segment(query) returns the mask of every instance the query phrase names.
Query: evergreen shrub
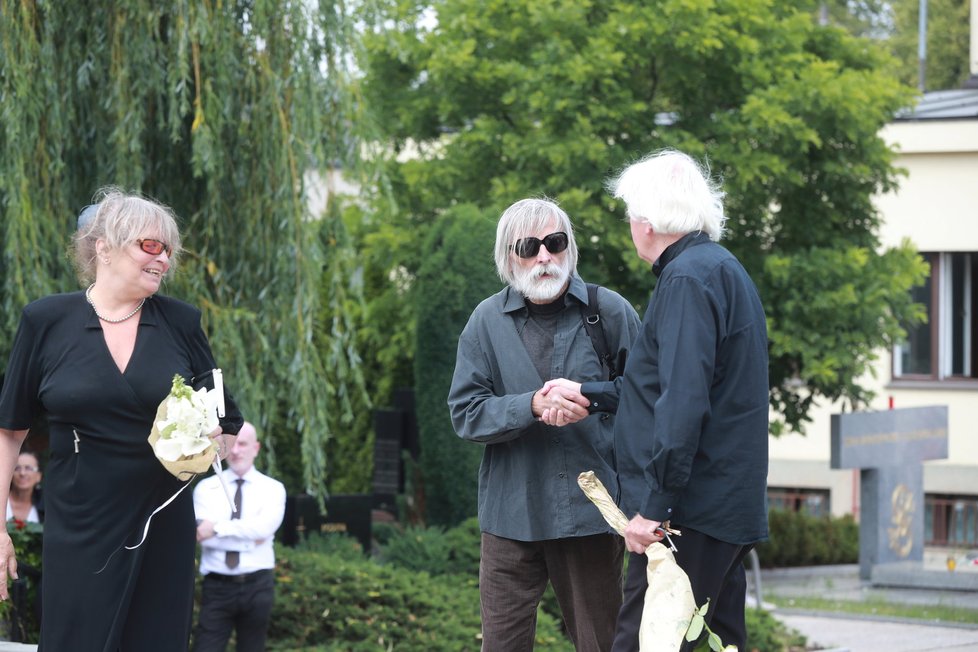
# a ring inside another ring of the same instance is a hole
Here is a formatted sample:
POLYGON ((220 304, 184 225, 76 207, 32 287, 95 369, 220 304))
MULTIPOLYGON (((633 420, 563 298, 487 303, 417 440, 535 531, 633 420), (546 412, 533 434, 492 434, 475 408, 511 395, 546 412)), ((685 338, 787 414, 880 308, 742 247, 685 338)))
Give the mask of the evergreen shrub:
MULTIPOLYGON (((346 537, 313 536, 295 548, 279 547, 276 552, 278 558, 276 596, 268 637, 268 650, 280 652, 296 650, 331 652, 394 650, 401 652, 477 652, 481 646, 478 582, 477 576, 448 573, 436 576, 376 562, 363 556, 354 544, 343 541, 346 537)), ((560 633, 558 625, 548 614, 540 613, 535 649, 569 652, 573 649, 560 633)))
POLYGON ((840 517, 814 516, 803 513, 777 509, 769 512, 770 540, 756 546, 762 567, 791 567, 816 565, 857 563, 859 550, 858 525, 850 515, 840 517))
POLYGON ((479 570, 481 534, 477 517, 472 517, 453 528, 446 530, 437 526, 425 528, 411 526, 399 532, 386 532, 384 541, 380 547, 380 561, 405 569, 426 572, 432 575, 455 574, 463 574, 478 579, 479 570))
POLYGON ((493 258, 497 212, 468 205, 458 205, 446 210, 433 225, 425 246, 427 257, 418 272, 416 294, 418 299, 415 368, 416 406, 421 447, 420 462, 424 492, 425 522, 429 525, 453 526, 477 513, 478 470, 484 447, 461 439, 454 432, 446 402, 455 365, 458 338, 477 304, 500 289, 502 284, 496 273, 493 258))

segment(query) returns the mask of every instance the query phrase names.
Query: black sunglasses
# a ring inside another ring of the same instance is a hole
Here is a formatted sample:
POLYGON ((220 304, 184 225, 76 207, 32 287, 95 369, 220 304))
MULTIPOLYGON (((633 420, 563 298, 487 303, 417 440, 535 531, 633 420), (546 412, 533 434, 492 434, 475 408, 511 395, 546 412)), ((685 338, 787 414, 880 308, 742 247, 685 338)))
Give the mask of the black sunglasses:
POLYGON ((153 239, 137 239, 136 242, 141 249, 145 252, 152 255, 159 255, 165 250, 168 256, 173 252, 170 245, 159 240, 153 239))
POLYGON ((538 254, 541 244, 544 245, 549 253, 554 254, 562 252, 567 249, 569 242, 568 235, 564 232, 554 232, 541 239, 534 237, 529 237, 518 240, 511 248, 520 258, 532 258, 538 254))

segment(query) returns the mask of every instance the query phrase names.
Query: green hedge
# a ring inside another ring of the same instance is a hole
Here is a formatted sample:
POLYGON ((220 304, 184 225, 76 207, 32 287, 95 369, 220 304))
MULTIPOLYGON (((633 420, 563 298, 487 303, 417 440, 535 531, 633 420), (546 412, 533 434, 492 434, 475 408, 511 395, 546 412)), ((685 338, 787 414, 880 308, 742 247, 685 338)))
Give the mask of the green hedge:
POLYGON ((786 567, 857 563, 859 551, 858 525, 849 514, 839 518, 825 516, 821 517, 811 516, 804 513, 781 510, 770 510, 769 515, 770 540, 756 547, 762 567, 786 567))
MULTIPOLYGON (((477 577, 452 573, 435 576, 375 562, 363 556, 354 543, 344 541, 345 537, 312 537, 298 548, 278 547, 276 599, 268 635, 268 650, 275 651, 359 652, 368 650, 476 652, 481 648, 478 582, 477 577)), ((560 633, 558 622, 541 612, 537 628, 536 650, 570 652, 573 648, 560 633)))
POLYGON ((479 572, 481 535, 477 518, 473 517, 448 530, 435 526, 426 528, 418 527, 409 527, 401 531, 393 529, 386 535, 380 546, 379 561, 408 570, 423 571, 432 575, 461 574, 478 579, 479 572))
POLYGON ((484 447, 461 439, 454 432, 447 405, 447 398, 455 365, 458 337, 478 303, 503 287, 495 271, 493 256, 497 213, 481 210, 471 205, 459 205, 448 209, 433 226, 426 244, 427 257, 418 274, 416 291, 418 299, 415 369, 416 406, 421 443, 420 462, 424 495, 425 524, 452 526, 477 513, 478 470, 484 447))

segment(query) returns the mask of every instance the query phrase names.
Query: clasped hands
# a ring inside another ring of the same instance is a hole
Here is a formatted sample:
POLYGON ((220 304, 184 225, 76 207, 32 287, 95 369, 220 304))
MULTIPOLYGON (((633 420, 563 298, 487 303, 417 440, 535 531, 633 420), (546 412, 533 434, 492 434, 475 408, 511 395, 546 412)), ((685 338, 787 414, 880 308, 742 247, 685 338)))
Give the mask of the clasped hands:
POLYGON ((581 394, 581 383, 561 378, 547 381, 542 388, 534 394, 531 405, 532 412, 540 421, 553 426, 562 426, 577 422, 589 416, 588 408, 589 400, 581 394))

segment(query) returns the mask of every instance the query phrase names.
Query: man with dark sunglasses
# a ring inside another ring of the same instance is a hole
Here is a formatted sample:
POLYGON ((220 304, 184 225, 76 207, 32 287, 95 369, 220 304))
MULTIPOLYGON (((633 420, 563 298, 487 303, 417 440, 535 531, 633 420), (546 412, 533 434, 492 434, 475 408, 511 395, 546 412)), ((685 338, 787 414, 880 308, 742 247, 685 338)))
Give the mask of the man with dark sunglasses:
MULTIPOLYGON (((584 326, 582 307, 590 302, 586 286, 576 272, 578 252, 569 217, 558 205, 546 199, 524 199, 507 208, 497 226, 495 257, 497 272, 508 287, 483 301, 472 314, 459 339, 456 366, 448 401, 455 430, 461 438, 485 446, 479 481, 479 519, 482 532, 480 574, 483 651, 521 652, 533 649, 537 608, 549 580, 553 588, 570 637, 579 651, 610 650, 622 594, 623 544, 575 484, 580 471, 593 470, 613 494, 618 490, 613 456, 613 416, 589 416, 586 406, 571 406, 559 387, 543 393, 544 381, 562 376, 602 380, 608 377, 584 326), (567 428, 557 428, 539 420, 545 410, 558 408, 566 414, 567 428)), ((607 344, 612 353, 626 352, 639 328, 639 317, 631 305, 615 292, 599 286, 596 297, 607 344)))

